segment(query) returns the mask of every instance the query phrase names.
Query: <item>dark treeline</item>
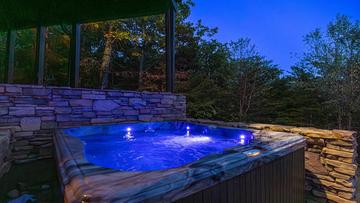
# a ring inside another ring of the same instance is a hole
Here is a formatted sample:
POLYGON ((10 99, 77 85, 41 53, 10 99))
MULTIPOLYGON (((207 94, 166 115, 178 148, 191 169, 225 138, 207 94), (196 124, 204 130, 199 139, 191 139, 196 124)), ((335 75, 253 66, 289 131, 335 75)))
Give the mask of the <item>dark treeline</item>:
MULTIPOLYGON (((303 37, 307 49, 289 72, 285 73, 274 63, 260 53, 248 37, 227 43, 222 43, 213 38, 218 29, 205 26, 202 22, 192 23, 187 20, 194 5, 191 0, 183 0, 179 5, 177 20, 176 91, 185 94, 188 98, 188 117, 215 119, 230 121, 259 122, 327 128, 360 129, 360 23, 342 15, 335 16, 333 22, 329 22, 326 30, 317 29, 303 37)), ((81 58, 81 87, 157 91, 163 91, 165 87, 164 16, 152 16, 142 18, 112 21, 82 25, 81 58)), ((46 60, 46 85, 67 85, 69 42, 70 26, 50 26, 47 31, 46 60)), ((17 32, 15 75, 15 83, 34 83, 35 30, 22 30, 17 32)), ((0 56, 5 57, 6 33, 0 33, 0 56)), ((4 67, 5 60, 1 60, 0 67, 4 67)))

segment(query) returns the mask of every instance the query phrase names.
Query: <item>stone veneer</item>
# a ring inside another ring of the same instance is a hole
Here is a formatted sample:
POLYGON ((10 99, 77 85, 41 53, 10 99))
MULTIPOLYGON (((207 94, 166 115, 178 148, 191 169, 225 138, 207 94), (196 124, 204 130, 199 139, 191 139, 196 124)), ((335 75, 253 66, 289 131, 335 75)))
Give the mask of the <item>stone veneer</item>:
POLYGON ((10 141, 11 137, 11 133, 10 130, 0 130, 0 178, 6 173, 9 171, 11 164, 10 157, 10 149, 11 149, 10 145, 11 145, 10 141))
POLYGON ((16 163, 22 163, 45 158, 51 158, 53 153, 52 138, 54 129, 85 125, 112 123, 128 121, 155 121, 181 119, 186 117, 186 100, 185 96, 168 93, 135 92, 131 91, 107 90, 78 89, 62 87, 49 87, 21 85, 0 84, 0 129, 12 129, 14 132, 12 139, 13 144, 11 158, 16 163))
POLYGON ((304 128, 300 127, 264 124, 255 124, 233 123, 193 119, 188 119, 189 121, 196 122, 229 126, 234 127, 246 127, 261 130, 267 130, 281 132, 288 132, 303 135, 307 141, 307 145, 305 153, 305 158, 306 180, 305 189, 308 195, 307 202, 317 202, 324 203, 328 202, 347 203, 356 203, 357 195, 357 183, 358 185, 357 172, 358 167, 357 160, 357 145, 356 132, 339 130, 324 130, 312 128, 304 128))
POLYGON ((320 202, 355 203, 357 198, 357 182, 358 184, 357 173, 358 166, 357 161, 357 141, 355 132, 338 130, 323 130, 312 128, 302 128, 274 125, 270 125, 254 124, 250 126, 257 129, 268 129, 273 131, 277 131, 297 133, 303 135, 307 141, 307 145, 305 153, 305 159, 306 179, 305 190, 313 196, 312 201, 320 202))

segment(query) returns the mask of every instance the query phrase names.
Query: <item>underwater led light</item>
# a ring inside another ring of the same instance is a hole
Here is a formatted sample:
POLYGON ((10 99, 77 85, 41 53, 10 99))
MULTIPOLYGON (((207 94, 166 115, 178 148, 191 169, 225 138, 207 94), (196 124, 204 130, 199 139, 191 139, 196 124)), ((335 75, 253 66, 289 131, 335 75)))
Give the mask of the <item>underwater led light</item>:
POLYGON ((188 136, 186 137, 190 136, 190 127, 188 125, 186 128, 186 135, 184 136, 188 136))
POLYGON ((134 137, 131 132, 132 130, 129 126, 126 130, 127 132, 125 136, 124 137, 128 140, 132 140, 134 137))
POLYGON ((240 139, 245 139, 245 135, 240 135, 240 139))

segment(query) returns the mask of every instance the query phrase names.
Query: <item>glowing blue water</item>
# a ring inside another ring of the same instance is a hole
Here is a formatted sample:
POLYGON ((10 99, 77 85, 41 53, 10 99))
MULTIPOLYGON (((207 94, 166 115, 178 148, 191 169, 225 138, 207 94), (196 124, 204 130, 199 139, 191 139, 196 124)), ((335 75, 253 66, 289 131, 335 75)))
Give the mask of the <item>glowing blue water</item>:
POLYGON ((178 167, 190 163, 210 154, 221 153, 224 149, 236 146, 249 144, 253 138, 252 133, 248 130, 229 128, 221 128, 213 126, 200 125, 184 122, 154 122, 152 123, 144 123, 126 124, 106 126, 95 126, 67 129, 65 132, 70 135, 78 137, 83 141, 85 148, 85 156, 88 161, 96 165, 114 169, 129 171, 144 171, 161 170, 178 167))

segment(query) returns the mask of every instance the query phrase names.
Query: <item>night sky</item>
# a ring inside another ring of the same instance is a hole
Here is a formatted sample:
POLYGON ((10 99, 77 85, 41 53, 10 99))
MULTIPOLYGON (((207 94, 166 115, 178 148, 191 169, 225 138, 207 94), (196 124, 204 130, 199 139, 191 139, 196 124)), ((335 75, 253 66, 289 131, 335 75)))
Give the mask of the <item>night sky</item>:
POLYGON ((335 18, 337 14, 344 14, 349 16, 356 20, 360 20, 360 0, 222 0, 193 0, 197 5, 193 8, 190 20, 193 21, 202 20, 205 25, 219 28, 219 32, 215 37, 222 42, 226 42, 237 39, 241 37, 247 37, 252 39, 260 53, 273 61, 282 69, 286 71, 297 61, 297 56, 302 54, 304 49, 303 40, 303 36, 318 27, 325 29, 327 24, 335 18))

